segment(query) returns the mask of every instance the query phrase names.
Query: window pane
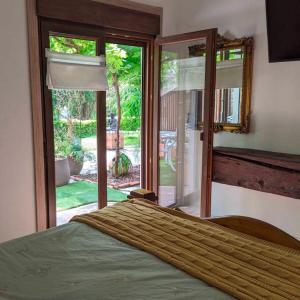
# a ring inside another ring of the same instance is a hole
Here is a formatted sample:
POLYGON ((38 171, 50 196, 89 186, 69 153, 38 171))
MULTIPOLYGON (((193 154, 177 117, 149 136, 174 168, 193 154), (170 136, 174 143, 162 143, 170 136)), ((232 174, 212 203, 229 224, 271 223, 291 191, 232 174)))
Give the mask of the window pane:
POLYGON ((106 49, 107 71, 109 87, 106 97, 107 127, 107 166, 108 180, 107 197, 108 205, 127 199, 127 195, 133 190, 141 187, 141 123, 142 101, 142 48, 130 45, 106 43, 106 49))
MULTIPOLYGON (((96 115, 96 92, 58 89, 59 90, 52 90, 52 100, 54 131, 55 165, 56 193, 57 225, 65 223, 76 214, 81 214, 98 209, 98 181, 97 158, 97 143, 96 130, 97 126, 96 115)), ((50 50, 62 53, 76 54, 92 56, 96 56, 96 41, 54 36, 50 36, 50 50)))
POLYGON ((165 206, 177 206, 191 214, 200 215, 201 182, 202 160, 202 143, 200 139, 202 129, 203 111, 203 102, 205 82, 205 48, 206 40, 202 39, 198 41, 185 42, 162 46, 161 63, 160 119, 159 154, 159 197, 160 205, 165 206), (191 55, 191 49, 197 47, 202 47, 204 51, 191 55))

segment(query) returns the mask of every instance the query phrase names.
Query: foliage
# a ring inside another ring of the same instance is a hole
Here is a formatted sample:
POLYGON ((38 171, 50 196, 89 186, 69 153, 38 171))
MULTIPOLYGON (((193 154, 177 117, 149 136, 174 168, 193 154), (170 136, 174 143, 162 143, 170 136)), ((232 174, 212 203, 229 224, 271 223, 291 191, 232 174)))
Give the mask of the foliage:
POLYGON ((117 100, 115 91, 113 88, 113 74, 116 73, 118 74, 121 99, 121 105, 122 109, 121 118, 121 130, 134 131, 139 129, 141 125, 141 101, 142 97, 141 92, 142 77, 141 58, 142 53, 140 47, 130 46, 126 45, 106 44, 106 58, 108 70, 107 75, 110 89, 107 93, 107 111, 117 115, 117 100))
POLYGON ((83 120, 94 119, 96 118, 96 92, 86 91, 62 90, 52 90, 52 96, 53 110, 54 120, 57 120, 61 118, 66 118, 70 119, 74 118, 83 120))
POLYGON ((70 146, 70 149, 68 155, 70 157, 76 161, 79 162, 83 162, 84 159, 86 159, 90 161, 96 160, 95 156, 94 154, 90 152, 86 152, 83 148, 79 140, 75 140, 70 146))
POLYGON ((66 157, 69 155, 71 146, 70 142, 68 138, 66 138, 66 133, 65 133, 63 128, 61 127, 57 128, 59 129, 54 130, 54 137, 55 143, 54 141, 55 155, 57 157, 66 157))
MULTIPOLYGON (((97 131, 97 121, 95 120, 86 120, 82 121, 78 120, 72 120, 73 132, 74 138, 83 138, 95 136, 97 131)), ((67 120, 57 120, 59 121, 54 121, 54 128, 58 135, 63 135, 61 136, 65 139, 67 135, 68 131, 68 127, 69 125, 67 120)))
POLYGON ((130 159, 125 153, 121 153, 119 156, 118 165, 118 174, 116 174, 116 158, 113 158, 113 159, 110 166, 109 165, 109 170, 113 176, 117 176, 115 177, 127 175, 129 171, 132 166, 132 163, 130 159))
POLYGON ((76 142, 75 142, 71 144, 70 149, 70 153, 67 155, 76 161, 77 162, 82 162, 84 158, 84 154, 85 154, 80 143, 76 142))
POLYGON ((72 157, 76 161, 81 162, 84 157, 89 160, 93 160, 95 158, 89 153, 85 153, 80 142, 79 137, 92 136, 96 131, 96 120, 86 121, 81 121, 84 123, 82 127, 81 122, 77 120, 72 122, 74 122, 75 136, 71 139, 67 136, 68 128, 68 124, 66 120, 54 121, 54 127, 55 153, 56 157, 72 157))
POLYGON ((91 56, 95 56, 96 54, 96 41, 92 40, 88 40, 71 38, 56 36, 50 36, 50 49, 53 51, 63 53, 73 54, 77 54, 91 56))

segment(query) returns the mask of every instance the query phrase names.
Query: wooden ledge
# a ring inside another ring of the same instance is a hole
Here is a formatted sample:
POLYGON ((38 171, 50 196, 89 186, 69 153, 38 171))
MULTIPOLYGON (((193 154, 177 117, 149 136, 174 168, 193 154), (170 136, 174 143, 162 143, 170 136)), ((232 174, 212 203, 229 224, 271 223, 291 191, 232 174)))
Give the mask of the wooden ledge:
POLYGON ((238 157, 245 160, 253 161, 259 163, 271 165, 280 167, 296 171, 300 171, 300 155, 281 153, 251 149, 223 147, 215 147, 214 150, 215 153, 233 157, 238 157))
POLYGON ((228 148, 218 147, 213 150, 213 181, 219 183, 242 187, 269 193, 276 194, 297 199, 300 199, 300 155, 295 155, 248 149, 228 148))

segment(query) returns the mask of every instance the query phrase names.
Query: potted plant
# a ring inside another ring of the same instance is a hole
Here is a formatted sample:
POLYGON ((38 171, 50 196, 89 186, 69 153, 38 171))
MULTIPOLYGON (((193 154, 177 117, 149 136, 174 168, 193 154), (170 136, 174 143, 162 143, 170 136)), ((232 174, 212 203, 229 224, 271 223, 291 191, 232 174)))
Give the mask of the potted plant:
POLYGON ((68 141, 68 140, 61 138, 56 137, 55 142, 55 180, 56 186, 61 186, 65 185, 69 182, 70 178, 70 171, 68 159, 68 154, 70 151, 70 145, 68 141))
POLYGON ((79 175, 83 167, 84 157, 85 154, 81 144, 76 142, 74 142, 70 147, 70 152, 68 156, 68 160, 69 164, 70 172, 71 175, 79 175))
POLYGON ((132 168, 132 163, 129 157, 124 153, 120 153, 118 161, 118 168, 116 171, 116 157, 114 157, 111 161, 109 165, 109 171, 111 172, 112 176, 117 177, 126 175, 129 173, 131 166, 132 168))

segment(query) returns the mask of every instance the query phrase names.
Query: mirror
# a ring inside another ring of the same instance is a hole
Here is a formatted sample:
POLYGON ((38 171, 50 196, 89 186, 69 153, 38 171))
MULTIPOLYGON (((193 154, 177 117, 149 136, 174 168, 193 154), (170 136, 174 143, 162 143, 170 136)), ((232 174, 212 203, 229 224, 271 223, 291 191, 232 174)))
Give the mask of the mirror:
MULTIPOLYGON (((216 81, 215 104, 215 132, 223 131, 239 133, 248 133, 250 124, 250 114, 252 75, 253 55, 253 37, 230 40, 219 36, 217 43, 217 52, 216 81)), ((205 45, 194 45, 189 47, 190 57, 199 57, 205 53, 205 45)), ((201 118, 198 122, 198 126, 201 127, 201 118)))

